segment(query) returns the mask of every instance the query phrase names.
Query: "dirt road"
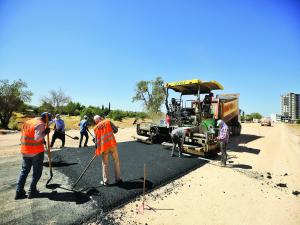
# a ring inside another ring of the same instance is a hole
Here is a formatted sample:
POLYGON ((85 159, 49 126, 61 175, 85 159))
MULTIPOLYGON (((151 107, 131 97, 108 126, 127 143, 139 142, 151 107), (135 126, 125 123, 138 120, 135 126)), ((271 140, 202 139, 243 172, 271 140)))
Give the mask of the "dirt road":
MULTIPOLYGON (((142 202, 140 197, 120 208, 110 212, 107 216, 107 221, 114 221, 123 224, 264 224, 300 224, 300 195, 296 195, 300 189, 300 133, 296 134, 296 131, 283 124, 278 124, 273 127, 262 127, 258 124, 243 124, 242 135, 232 139, 229 145, 229 160, 228 169, 217 166, 218 160, 213 160, 181 178, 166 185, 146 195, 146 204, 152 207, 152 210, 146 210, 142 213, 140 207, 142 202)), ((76 197, 66 190, 58 190, 58 193, 50 193, 40 199, 14 201, 13 196, 21 160, 19 154, 19 134, 11 134, 9 135, 0 135, 0 181, 0 195, 2 212, 0 216, 6 221, 10 221, 8 217, 17 218, 30 218, 35 221, 35 209, 40 213, 45 210, 45 219, 48 210, 57 210, 57 216, 46 221, 54 221, 64 217, 66 223, 72 223, 72 215, 60 216, 61 207, 68 207, 75 215, 81 215, 84 222, 84 216, 94 208, 93 196, 76 197), (56 207, 59 202, 60 208, 56 207)), ((134 132, 134 128, 121 129, 117 136, 119 142, 131 140, 131 136, 134 132)), ((55 177, 55 182, 68 183, 68 178, 60 174, 55 177)), ((40 183, 44 184, 49 176, 47 168, 40 183)), ((68 139, 66 146, 78 146, 77 142, 68 139)), ((78 135, 78 131, 69 131, 69 135, 78 135)), ((101 221, 88 221, 93 224, 99 224, 101 221)), ((56 147, 60 145, 57 139, 56 147)))
POLYGON ((262 127, 258 124, 243 124, 242 136, 232 139, 229 148, 229 168, 222 168, 211 164, 207 164, 185 176, 147 195, 146 202, 154 210, 146 210, 142 213, 137 209, 141 204, 141 200, 132 202, 121 208, 111 212, 109 216, 115 219, 122 224, 239 224, 300 224, 300 195, 294 195, 292 191, 300 191, 300 143, 299 134, 296 134, 284 124, 277 124, 272 127, 262 127))

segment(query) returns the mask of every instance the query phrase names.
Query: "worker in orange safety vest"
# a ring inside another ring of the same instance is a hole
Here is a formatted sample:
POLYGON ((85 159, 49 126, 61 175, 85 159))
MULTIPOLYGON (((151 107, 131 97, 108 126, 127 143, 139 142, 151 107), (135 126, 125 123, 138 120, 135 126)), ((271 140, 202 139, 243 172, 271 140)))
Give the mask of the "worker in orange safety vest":
POLYGON ((52 117, 51 113, 43 112, 40 117, 35 118, 25 121, 22 128, 21 137, 21 152, 23 159, 21 172, 18 181, 16 191, 15 199, 21 199, 26 197, 26 193, 24 189, 27 177, 32 167, 33 169, 32 181, 29 189, 28 198, 36 197, 38 193, 37 184, 42 174, 43 167, 44 151, 45 151, 44 144, 44 136, 50 132, 49 128, 46 129, 46 117, 48 117, 48 121, 52 121, 52 117))
POLYGON ((109 120, 108 119, 104 119, 98 115, 94 116, 94 118, 96 126, 94 127, 96 150, 96 155, 99 155, 98 156, 102 154, 102 171, 103 179, 101 182, 102 185, 108 185, 109 183, 108 176, 109 178, 109 173, 108 169, 109 165, 109 154, 111 154, 113 158, 114 162, 115 174, 115 182, 118 184, 122 183, 122 180, 120 174, 120 165, 117 146, 117 143, 113 134, 118 132, 118 128, 109 120))

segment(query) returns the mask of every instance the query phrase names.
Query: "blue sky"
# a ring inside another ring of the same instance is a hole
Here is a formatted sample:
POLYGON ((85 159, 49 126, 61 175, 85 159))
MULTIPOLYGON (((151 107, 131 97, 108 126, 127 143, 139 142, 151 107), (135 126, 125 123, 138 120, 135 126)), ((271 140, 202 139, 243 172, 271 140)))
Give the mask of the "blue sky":
POLYGON ((106 105, 110 101, 113 108, 132 110, 142 110, 141 103, 131 103, 137 81, 154 79, 158 75, 168 82, 186 79, 218 80, 225 87, 224 93, 240 93, 240 107, 248 113, 259 111, 266 115, 280 111, 280 94, 288 92, 300 92, 300 2, 295 0, 279 0, 201 1, 156 0, 116 1, 112 0, 108 1, 66 1, 58 0, 44 1, 0 0, 0 79, 14 80, 20 78, 26 81, 34 94, 31 104, 38 105, 41 97, 48 94, 51 89, 63 89, 72 99, 86 105, 106 105))

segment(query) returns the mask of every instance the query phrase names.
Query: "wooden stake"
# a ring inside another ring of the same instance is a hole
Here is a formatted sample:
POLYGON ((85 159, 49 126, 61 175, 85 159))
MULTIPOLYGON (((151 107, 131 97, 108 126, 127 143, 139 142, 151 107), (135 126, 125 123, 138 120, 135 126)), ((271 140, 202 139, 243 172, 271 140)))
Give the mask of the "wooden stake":
POLYGON ((143 190, 143 204, 142 202, 143 210, 144 210, 145 196, 146 182, 146 165, 144 162, 144 175, 143 190))

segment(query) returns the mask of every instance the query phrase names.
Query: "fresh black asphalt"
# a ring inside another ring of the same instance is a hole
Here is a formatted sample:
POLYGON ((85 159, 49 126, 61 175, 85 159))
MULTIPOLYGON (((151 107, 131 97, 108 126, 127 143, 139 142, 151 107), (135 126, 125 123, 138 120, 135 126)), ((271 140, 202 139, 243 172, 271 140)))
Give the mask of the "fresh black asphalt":
MULTIPOLYGON (((170 157, 170 151, 165 149, 160 145, 146 145, 142 143, 134 142, 124 142, 118 144, 118 149, 120 161, 121 173, 124 183, 119 185, 114 185, 114 167, 112 158, 110 157, 109 169, 110 173, 110 186, 102 186, 100 183, 102 176, 101 157, 97 157, 93 162, 85 174, 76 187, 77 190, 87 194, 96 202, 96 206, 101 211, 105 212, 111 209, 127 202, 137 196, 143 193, 144 164, 146 164, 146 185, 147 191, 173 180, 205 164, 206 162, 195 157, 170 157)), ((53 152, 53 156, 54 168, 69 177, 72 183, 76 181, 85 167, 93 156, 95 151, 92 146, 87 148, 69 148, 59 151, 53 152)))
MULTIPOLYGON (((148 145, 136 142, 124 142, 118 144, 121 172, 124 183, 120 185, 114 185, 114 168, 112 159, 110 159, 110 186, 101 186, 100 182, 102 178, 101 156, 96 158, 85 175, 75 188, 75 190, 71 188, 94 154, 94 147, 76 148, 66 148, 52 152, 53 177, 48 187, 44 187, 49 177, 49 170, 46 160, 46 155, 43 174, 38 186, 40 193, 37 198, 17 200, 13 199, 15 191, 17 177, 19 173, 21 165, 21 157, 0 160, 0 195, 1 205, 3 209, 0 213, 0 224, 68 224, 81 224, 85 222, 96 221, 101 221, 101 224, 109 224, 115 222, 105 217, 106 212, 127 202, 142 194, 143 190, 144 164, 146 164, 146 185, 147 191, 152 190, 173 180, 187 173, 192 170, 200 167, 206 163, 206 161, 193 157, 170 157, 170 151, 165 149, 160 145, 148 145)), ((31 180, 31 172, 24 189, 27 191, 31 180)))

